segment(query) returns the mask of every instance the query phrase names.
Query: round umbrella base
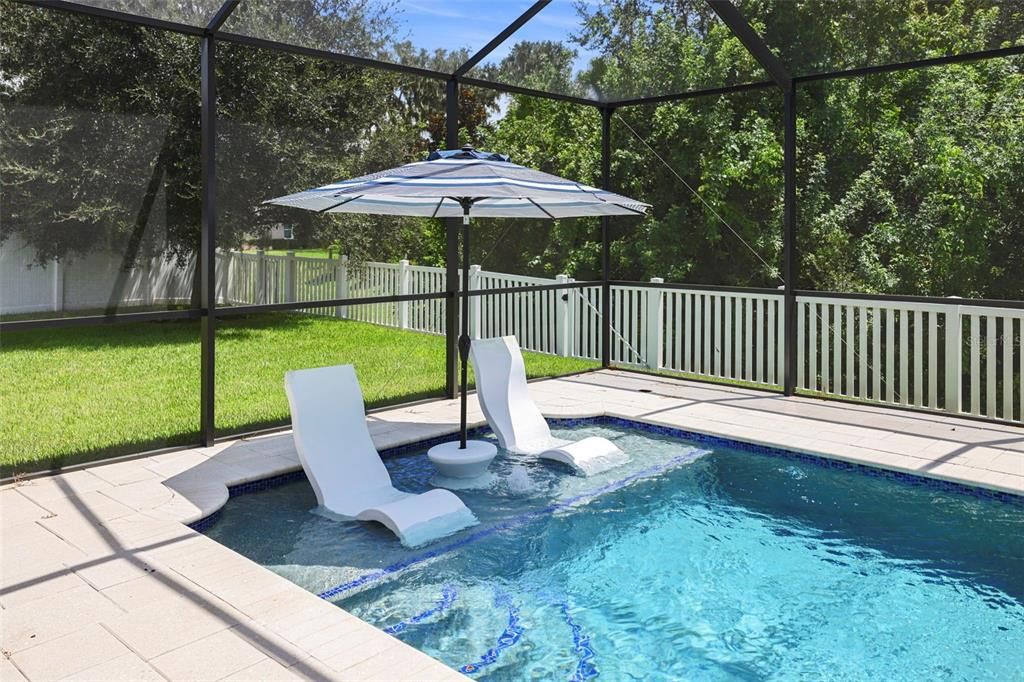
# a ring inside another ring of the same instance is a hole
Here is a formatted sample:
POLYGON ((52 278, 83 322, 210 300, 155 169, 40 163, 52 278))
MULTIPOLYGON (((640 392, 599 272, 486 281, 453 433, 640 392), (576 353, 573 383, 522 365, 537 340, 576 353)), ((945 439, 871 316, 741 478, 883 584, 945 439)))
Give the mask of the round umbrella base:
POLYGON ((487 441, 475 440, 468 440, 465 449, 461 449, 458 441, 443 443, 430 448, 427 454, 428 458, 441 476, 462 479, 474 478, 484 473, 498 452, 495 445, 487 441))

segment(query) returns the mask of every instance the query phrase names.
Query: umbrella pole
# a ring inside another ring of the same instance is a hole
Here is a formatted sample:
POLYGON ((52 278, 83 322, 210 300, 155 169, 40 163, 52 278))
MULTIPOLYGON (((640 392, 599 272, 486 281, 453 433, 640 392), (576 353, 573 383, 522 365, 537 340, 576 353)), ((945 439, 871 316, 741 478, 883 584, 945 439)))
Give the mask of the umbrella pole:
POLYGON ((464 211, 462 233, 462 273, 461 288, 462 292, 461 307, 461 335, 458 342, 461 370, 460 411, 460 449, 467 449, 467 415, 468 365, 470 348, 469 327, 468 317, 469 313, 468 286, 469 280, 469 205, 464 205, 464 211))

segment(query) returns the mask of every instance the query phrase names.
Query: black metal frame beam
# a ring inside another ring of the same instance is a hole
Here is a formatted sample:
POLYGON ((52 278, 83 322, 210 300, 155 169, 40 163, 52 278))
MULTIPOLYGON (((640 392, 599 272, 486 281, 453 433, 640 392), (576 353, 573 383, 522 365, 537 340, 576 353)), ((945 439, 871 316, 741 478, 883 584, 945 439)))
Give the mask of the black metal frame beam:
POLYGON ((552 0, 538 0, 528 9, 458 68, 452 76, 457 79, 467 73, 510 37, 546 6, 550 4, 552 0))
POLYGON ((384 303, 408 302, 444 299, 448 297, 447 291, 428 293, 400 295, 389 295, 336 299, 324 299, 264 304, 238 305, 217 308, 217 319, 235 316, 276 312, 286 312, 299 311, 316 308, 356 307, 362 305, 370 305, 384 303))
POLYGON ((975 299, 955 297, 942 297, 907 295, 887 295, 879 294, 845 293, 810 290, 797 290, 796 295, 800 297, 860 300, 882 302, 895 302, 962 306, 967 307, 991 307, 1015 309, 1024 309, 1024 301, 1016 300, 990 299, 975 299))
POLYGON ((948 55, 905 62, 878 65, 828 72, 795 76, 794 81, 799 84, 824 80, 865 77, 878 74, 926 68, 991 59, 1003 58, 1024 55, 1024 45, 1008 47, 953 55, 948 55))
POLYGON ((799 276, 799 256, 797 237, 796 175, 797 151, 797 91, 795 83, 791 81, 783 93, 784 100, 783 111, 784 137, 783 144, 784 160, 783 264, 784 298, 784 339, 783 386, 785 395, 794 395, 796 391, 798 338, 796 292, 799 276))
POLYGON ((523 95, 572 103, 587 106, 600 108, 606 105, 597 100, 570 95, 550 92, 470 77, 462 76, 457 79, 459 83, 469 86, 493 90, 504 93, 523 95))
POLYGON ((202 36, 206 31, 205 27, 197 26, 109 9, 98 6, 60 0, 14 0, 22 4, 29 5, 48 10, 55 10, 85 15, 179 33, 197 36, 202 36))
POLYGON ((201 237, 197 266, 200 270, 200 337, 201 341, 200 424, 200 439, 204 446, 212 446, 215 435, 215 418, 214 414, 215 390, 216 282, 216 62, 216 42, 212 34, 203 35, 201 43, 201 224, 201 237))
MULTIPOLYGON (((611 365, 611 283, 610 244, 610 216, 602 216, 601 221, 601 277, 602 287, 601 310, 601 366, 608 369, 611 365)), ((601 189, 611 190, 611 120, 615 110, 612 106, 605 106, 601 110, 601 189)))
POLYGON ((731 286, 723 285, 710 285, 687 283, 662 283, 622 280, 611 280, 609 285, 634 288, 646 288, 691 291, 707 291, 738 294, 775 295, 782 295, 781 290, 774 288, 731 286))
POLYGON ((226 0, 221 6, 208 23, 205 32, 206 35, 213 35, 218 32, 239 4, 240 0, 226 0))
POLYGON ((229 32, 220 32, 217 37, 221 41, 269 50, 288 53, 357 66, 418 76, 434 80, 447 80, 451 78, 451 74, 425 68, 377 60, 291 44, 229 32))
POLYGON ((384 303, 410 302, 430 300, 469 298, 521 293, 532 293, 542 291, 586 288, 601 285, 599 280, 539 285, 527 285, 464 291, 459 289, 453 293, 446 291, 399 295, 389 295, 336 299, 324 299, 266 304, 240 305, 217 308, 217 318, 274 312, 283 312, 298 311, 316 308, 351 307, 384 303))
POLYGON ((775 81, 759 81, 758 82, 748 83, 670 94, 614 101, 609 105, 618 108, 632 106, 666 103, 698 98, 726 95, 779 87, 775 81))
POLYGON ((216 286, 217 194, 216 155, 217 131, 216 34, 238 5, 240 0, 226 0, 208 24, 201 39, 200 86, 201 108, 200 134, 201 140, 201 229, 200 248, 197 266, 200 270, 200 339, 201 343, 200 420, 200 438, 204 446, 211 446, 216 438, 215 405, 216 321, 217 313, 216 286))
MULTIPOLYGON (((459 290, 459 230, 461 221, 457 218, 444 218, 446 242, 445 257, 445 288, 447 297, 445 308, 445 395, 450 399, 454 399, 458 393, 458 311, 456 303, 459 290)), ((459 146, 459 108, 460 86, 454 78, 450 78, 446 85, 446 148, 456 150, 459 146)))
POLYGON ((459 296, 471 298, 523 293, 531 293, 548 291, 582 289, 604 285, 602 280, 585 280, 579 281, 549 284, 502 287, 473 290, 462 292, 459 296))
POLYGON ((196 308, 191 309, 138 312, 119 312, 111 314, 68 317, 59 317, 15 320, 0 321, 0 333, 24 330, 120 324, 161 321, 170 321, 192 319, 200 319, 202 310, 196 308))
POLYGON ((791 86, 792 78, 785 67, 763 40, 750 25, 737 7, 728 0, 706 0, 710 7, 720 18, 779 87, 786 88, 791 86))

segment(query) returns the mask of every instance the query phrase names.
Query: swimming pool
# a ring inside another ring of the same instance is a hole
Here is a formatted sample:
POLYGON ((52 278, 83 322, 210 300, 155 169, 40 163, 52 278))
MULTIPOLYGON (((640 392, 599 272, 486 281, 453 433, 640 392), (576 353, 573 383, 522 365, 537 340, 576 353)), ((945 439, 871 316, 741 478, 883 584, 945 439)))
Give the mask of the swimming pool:
MULTIPOLYGON (((612 439, 633 458, 629 464, 595 477, 581 478, 551 464, 501 453, 484 488, 456 491, 482 523, 421 549, 406 549, 382 526, 331 521, 313 513, 316 498, 303 479, 232 499, 205 532, 213 538, 476 679, 796 679, 1019 679, 1024 666, 1024 504, 967 493, 956 488, 867 470, 709 439, 689 440, 618 421, 600 420, 552 430, 559 437, 598 435, 612 439)), ((423 449, 386 460, 397 488, 426 491, 432 471, 423 449)))

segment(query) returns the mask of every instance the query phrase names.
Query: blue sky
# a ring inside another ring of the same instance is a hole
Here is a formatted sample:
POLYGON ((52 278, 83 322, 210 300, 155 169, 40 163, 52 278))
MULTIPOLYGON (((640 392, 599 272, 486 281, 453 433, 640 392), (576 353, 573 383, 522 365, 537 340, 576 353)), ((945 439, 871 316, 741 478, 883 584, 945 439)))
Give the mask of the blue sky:
MULTIPOLYGON (((532 0, 398 0, 397 4, 403 29, 415 46, 426 49, 467 47, 471 54, 479 49, 532 5, 532 0)), ((577 31, 579 23, 574 0, 555 0, 491 54, 485 63, 500 60, 516 42, 523 40, 550 40, 566 42, 569 36, 577 31)))

